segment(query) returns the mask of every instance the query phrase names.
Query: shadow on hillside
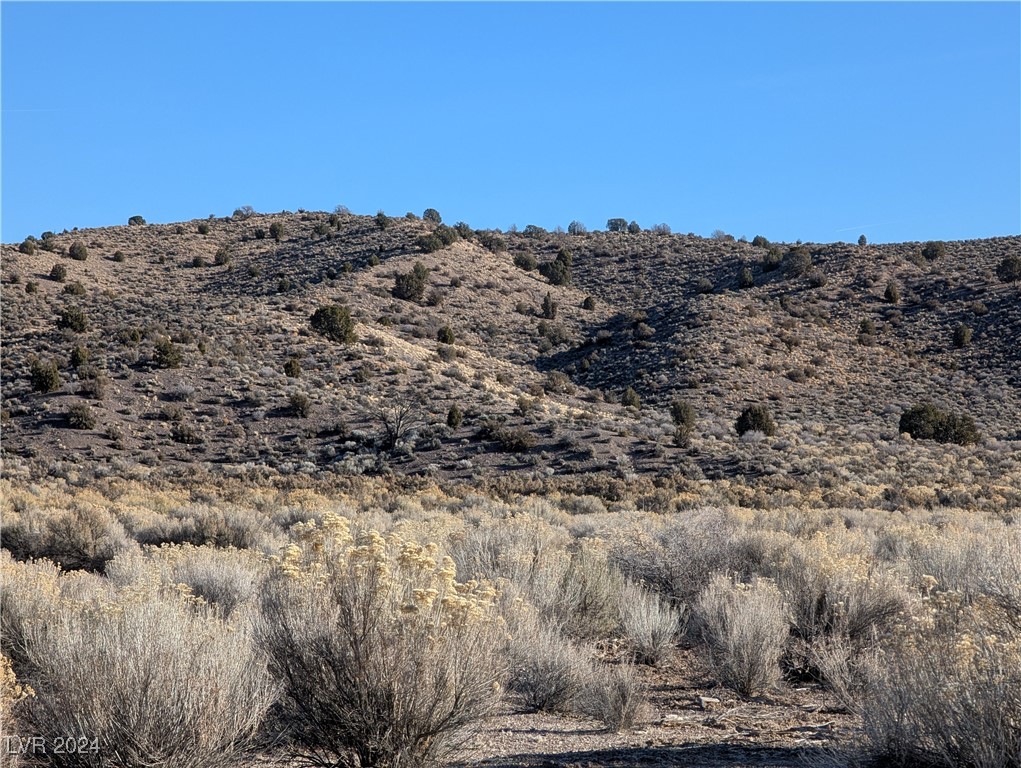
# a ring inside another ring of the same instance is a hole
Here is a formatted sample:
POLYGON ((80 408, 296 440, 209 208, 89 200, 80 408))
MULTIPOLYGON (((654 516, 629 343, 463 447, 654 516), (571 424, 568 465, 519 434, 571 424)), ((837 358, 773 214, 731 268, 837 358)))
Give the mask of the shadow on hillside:
POLYGON ((543 754, 514 755, 454 764, 459 768, 464 768, 469 765, 490 768, 566 768, 570 766, 583 766, 587 768, 631 768, 635 766, 698 766, 702 768, 741 768, 745 766, 801 766, 824 762, 832 753, 823 746, 799 747, 784 747, 711 743, 705 744, 644 748, 627 748, 543 754))

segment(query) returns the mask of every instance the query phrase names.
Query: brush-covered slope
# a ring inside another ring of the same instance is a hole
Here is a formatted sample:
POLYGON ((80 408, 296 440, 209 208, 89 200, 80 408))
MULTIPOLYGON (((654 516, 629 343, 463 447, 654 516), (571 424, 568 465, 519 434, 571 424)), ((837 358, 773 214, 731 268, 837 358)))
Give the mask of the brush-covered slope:
POLYGON ((3 319, 5 334, 3 405, 5 458, 42 467, 57 460, 95 467, 264 466, 280 472, 399 472, 465 478, 515 471, 541 477, 591 473, 683 475, 693 482, 720 477, 769 478, 773 487, 807 483, 822 493, 844 493, 852 481, 867 485, 863 497, 925 482, 1001 505, 1009 501, 1021 425, 1021 305, 1018 288, 997 278, 996 267, 1005 256, 1021 251, 1021 237, 947 243, 940 253, 921 244, 768 246, 661 233, 484 233, 420 220, 319 213, 282 214, 65 232, 27 246, 3 246, 3 319), (901 438, 897 425, 904 409, 924 401, 974 417, 983 439, 977 446, 947 446, 901 438), (333 341, 312 328, 309 320, 318 307, 344 305, 354 321, 355 341, 333 341), (766 403, 778 423, 776 437, 737 436, 733 421, 750 403, 766 403), (697 420, 690 441, 676 440, 668 406, 678 397, 694 405, 697 420), (421 297, 395 296, 395 279, 420 263, 426 270, 421 297), (571 253, 569 283, 547 268, 562 250, 571 253), (642 398, 640 407, 619 402, 629 386, 642 398), (971 482, 958 470, 971 462, 971 482))

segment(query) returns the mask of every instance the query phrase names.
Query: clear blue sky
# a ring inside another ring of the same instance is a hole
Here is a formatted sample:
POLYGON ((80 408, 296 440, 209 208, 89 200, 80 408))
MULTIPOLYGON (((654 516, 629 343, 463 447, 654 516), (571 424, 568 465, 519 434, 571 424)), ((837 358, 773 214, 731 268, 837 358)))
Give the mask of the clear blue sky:
POLYGON ((2 3, 2 238, 7 243, 50 229, 123 224, 134 214, 162 223, 230 213, 243 204, 260 211, 331 210, 340 203, 359 213, 440 210, 446 220, 481 227, 565 226, 575 218, 596 229, 617 216, 704 235, 719 228, 738 236, 814 241, 959 239, 1021 233, 1021 3, 374 4, 2 3))

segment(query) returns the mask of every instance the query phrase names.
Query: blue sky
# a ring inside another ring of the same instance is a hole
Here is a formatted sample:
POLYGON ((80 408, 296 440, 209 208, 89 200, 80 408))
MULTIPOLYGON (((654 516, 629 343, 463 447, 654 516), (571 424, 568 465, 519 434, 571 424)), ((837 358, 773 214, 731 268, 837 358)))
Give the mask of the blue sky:
POLYGON ((309 3, 2 3, 2 239, 8 243, 45 230, 123 224, 134 214, 158 223, 227 214, 245 204, 260 211, 331 210, 340 203, 359 213, 440 210, 445 220, 483 227, 565 226, 574 219, 598 229, 612 216, 704 235, 718 228, 739 236, 811 241, 960 239, 1021 233, 1021 3, 523 3, 309 3))

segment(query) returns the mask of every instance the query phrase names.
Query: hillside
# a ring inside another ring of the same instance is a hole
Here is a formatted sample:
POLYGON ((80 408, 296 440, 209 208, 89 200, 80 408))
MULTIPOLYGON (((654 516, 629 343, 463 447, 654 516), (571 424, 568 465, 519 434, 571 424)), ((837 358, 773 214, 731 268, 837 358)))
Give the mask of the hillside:
POLYGON ((463 225, 439 230, 453 244, 422 243, 438 226, 427 220, 300 212, 63 232, 24 248, 3 245, 3 450, 7 472, 30 474, 86 469, 100 474, 142 472, 345 476, 388 473, 463 482, 575 483, 635 481, 672 488, 671 503, 721 493, 740 503, 764 504, 762 494, 809 503, 895 506, 899 503, 1010 508, 1020 504, 1021 292, 997 278, 996 267, 1006 255, 1021 252, 1021 237, 946 243, 941 254, 917 242, 889 245, 765 245, 654 232, 476 232, 463 225), (973 418, 982 437, 977 445, 959 446, 901 437, 897 425, 904 410, 924 401, 973 418), (355 322, 356 341, 334 342, 310 327, 314 311, 343 304, 355 322), (777 423, 777 435, 736 434, 735 418, 752 403, 767 404, 777 423), (418 262, 428 270, 420 300, 395 297, 395 277, 418 262), (696 419, 690 439, 676 439, 669 406, 676 398, 692 403, 696 419), (545 269, 563 248, 571 253, 569 285, 545 269), (52 362, 60 374, 54 391, 40 392, 39 372, 52 362), (640 406, 620 403, 628 386, 640 396, 640 406), (954 344, 958 325, 971 329, 966 343, 954 344))

